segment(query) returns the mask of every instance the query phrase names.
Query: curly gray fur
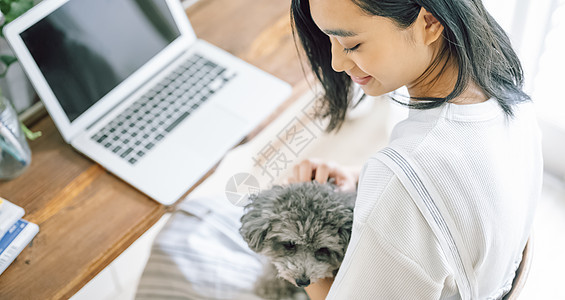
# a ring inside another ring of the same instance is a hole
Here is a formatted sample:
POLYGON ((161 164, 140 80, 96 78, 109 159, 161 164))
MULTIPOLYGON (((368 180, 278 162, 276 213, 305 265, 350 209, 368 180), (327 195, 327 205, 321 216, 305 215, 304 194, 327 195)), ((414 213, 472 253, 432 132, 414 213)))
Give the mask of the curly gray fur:
MULTIPOLYGON (((320 184, 313 181, 280 186, 274 186, 270 189, 250 196, 250 202, 245 208, 245 213, 241 219, 242 226, 239 231, 252 250, 267 257, 275 267, 279 277, 284 279, 296 287, 302 288, 320 279, 335 276, 341 264, 350 238, 353 220, 353 209, 356 196, 354 192, 337 192, 333 184, 320 184)), ((261 296, 276 300, 283 291, 270 291, 264 286, 258 286, 256 290, 261 291, 261 296)), ((263 278, 260 282, 272 280, 263 278)), ((267 274, 263 276, 275 276, 267 274)))

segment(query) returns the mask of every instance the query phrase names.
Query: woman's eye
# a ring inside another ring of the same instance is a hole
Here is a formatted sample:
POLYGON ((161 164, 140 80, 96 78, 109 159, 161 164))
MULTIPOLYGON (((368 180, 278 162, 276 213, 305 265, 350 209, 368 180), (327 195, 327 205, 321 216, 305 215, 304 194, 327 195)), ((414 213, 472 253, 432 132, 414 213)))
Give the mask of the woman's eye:
POLYGON ((353 47, 351 48, 345 48, 343 49, 345 53, 349 53, 354 51, 358 49, 360 45, 361 44, 358 44, 353 47))

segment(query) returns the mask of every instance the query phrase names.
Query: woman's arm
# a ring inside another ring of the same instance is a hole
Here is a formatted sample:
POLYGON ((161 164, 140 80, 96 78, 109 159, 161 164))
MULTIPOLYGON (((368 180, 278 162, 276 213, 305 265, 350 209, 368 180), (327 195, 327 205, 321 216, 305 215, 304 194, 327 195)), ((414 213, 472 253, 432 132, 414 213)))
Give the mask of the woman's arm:
POLYGON ((334 279, 332 278, 325 278, 317 281, 317 282, 305 287, 305 290, 311 300, 322 300, 326 299, 334 279))

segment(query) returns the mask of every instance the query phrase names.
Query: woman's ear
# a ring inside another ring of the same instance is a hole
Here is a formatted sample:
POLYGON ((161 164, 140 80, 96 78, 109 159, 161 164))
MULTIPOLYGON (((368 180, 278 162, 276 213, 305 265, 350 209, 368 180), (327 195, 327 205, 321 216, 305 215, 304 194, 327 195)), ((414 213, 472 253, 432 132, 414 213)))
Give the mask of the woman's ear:
POLYGON ((442 24, 437 20, 435 16, 434 16, 423 7, 422 7, 419 14, 418 19, 418 23, 422 31, 423 37, 423 41, 426 45, 430 45, 439 39, 442 33, 444 28, 442 24))

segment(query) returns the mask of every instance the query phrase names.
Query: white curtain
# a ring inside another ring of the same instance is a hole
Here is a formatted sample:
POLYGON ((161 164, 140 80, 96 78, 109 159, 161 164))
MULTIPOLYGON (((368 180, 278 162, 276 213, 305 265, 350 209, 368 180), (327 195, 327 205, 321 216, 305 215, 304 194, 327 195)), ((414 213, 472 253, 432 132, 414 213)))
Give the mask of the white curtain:
POLYGON ((510 35, 514 47, 517 51, 524 68, 526 79, 525 89, 532 97, 537 104, 540 123, 543 133, 543 142, 545 166, 546 171, 565 179, 565 92, 563 88, 565 84, 565 0, 483 0, 487 9, 510 35))

